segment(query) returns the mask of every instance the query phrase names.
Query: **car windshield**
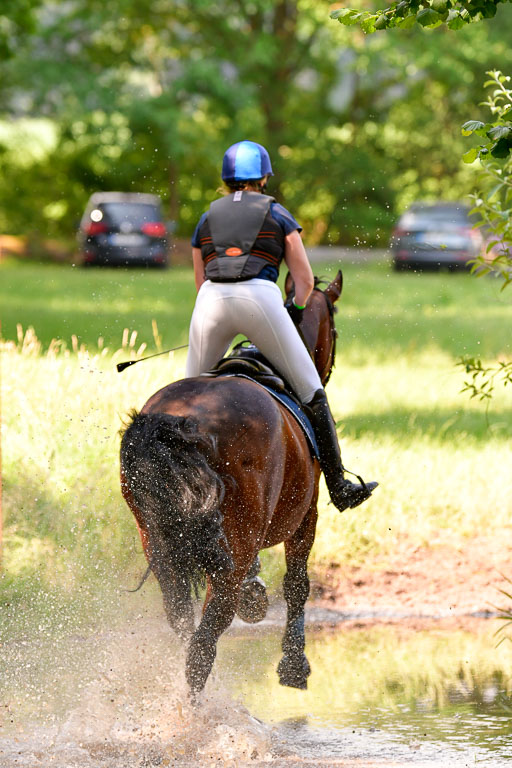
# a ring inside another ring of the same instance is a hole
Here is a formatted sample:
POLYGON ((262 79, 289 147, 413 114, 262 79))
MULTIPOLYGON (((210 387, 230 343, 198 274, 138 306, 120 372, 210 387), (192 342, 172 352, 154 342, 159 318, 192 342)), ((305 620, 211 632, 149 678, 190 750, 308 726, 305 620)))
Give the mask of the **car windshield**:
POLYGON ((420 230, 428 230, 441 227, 444 229, 453 226, 458 227, 470 226, 471 224, 468 218, 468 211, 463 208, 453 208, 431 207, 428 208, 407 211, 402 217, 399 224, 400 228, 411 231, 420 230))
POLYGON ((100 207, 112 225, 118 226, 124 222, 129 221, 135 227, 140 227, 149 222, 157 222, 161 221, 161 216, 158 207, 150 204, 140 203, 135 203, 119 202, 117 203, 103 203, 100 207))

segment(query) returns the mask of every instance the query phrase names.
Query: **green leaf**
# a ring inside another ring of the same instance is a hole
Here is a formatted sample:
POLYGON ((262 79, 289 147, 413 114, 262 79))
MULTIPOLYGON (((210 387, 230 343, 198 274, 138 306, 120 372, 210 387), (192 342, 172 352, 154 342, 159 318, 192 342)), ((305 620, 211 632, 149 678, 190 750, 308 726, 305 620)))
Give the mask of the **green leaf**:
POLYGON ((338 20, 341 24, 348 24, 353 23, 349 19, 359 12, 355 11, 357 10, 347 8, 339 9, 332 12, 331 17, 338 20))
POLYGON ((383 13, 379 15, 374 25, 376 30, 380 30, 384 29, 389 26, 389 21, 390 21, 387 15, 383 13))
POLYGON ((484 18, 492 18, 496 15, 497 9, 497 4, 494 2, 486 2, 482 10, 482 14, 484 18))
POLYGON ((405 17, 396 21, 395 26, 396 26, 402 29, 409 29, 413 27, 416 21, 416 16, 412 14, 405 17))
POLYGON ((360 26, 363 32, 367 34, 371 34, 375 32, 375 23, 377 16, 368 14, 365 19, 364 17, 360 22, 360 26))
POLYGON ((442 15, 443 14, 447 11, 447 0, 431 0, 430 6, 433 10, 442 15))
POLYGON ((418 13, 416 17, 416 21, 423 27, 430 27, 439 23, 441 21, 440 14, 430 8, 425 8, 418 13))
POLYGON ((467 21, 463 19, 458 11, 452 9, 449 13, 448 18, 447 25, 450 29, 454 30, 458 30, 466 25, 467 21))
POLYGON ((495 141, 499 140, 499 139, 508 137, 512 135, 512 128, 508 125, 497 125, 489 130, 486 135, 491 139, 495 141))
POLYGON ((483 128, 485 124, 481 121, 475 120, 470 120, 463 124, 462 129, 462 134, 465 136, 469 136, 474 132, 478 130, 483 128))
POLYGON ((503 188, 504 184, 504 182, 500 182, 500 183, 494 186, 487 194, 487 199, 489 200, 498 192, 503 188))
POLYGON ((473 162, 477 159, 479 153, 479 149, 476 147, 474 147, 471 149, 462 156, 463 162, 469 164, 473 162))
POLYGON ((498 159, 504 159, 508 157, 510 153, 511 146, 509 140, 505 138, 500 138, 497 142, 495 146, 491 150, 491 155, 498 159))
POLYGON ((409 3, 405 0, 401 0, 398 4, 395 10, 395 18, 397 18, 404 17, 408 11, 409 11, 410 7, 409 3))

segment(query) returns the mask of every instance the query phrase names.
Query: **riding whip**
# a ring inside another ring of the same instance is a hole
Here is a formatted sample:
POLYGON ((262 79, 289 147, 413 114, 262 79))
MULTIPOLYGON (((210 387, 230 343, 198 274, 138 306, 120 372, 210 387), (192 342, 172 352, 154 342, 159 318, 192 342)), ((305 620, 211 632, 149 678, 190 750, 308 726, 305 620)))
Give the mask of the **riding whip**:
POLYGON ((167 354, 174 351, 185 348, 189 346, 188 344, 184 344, 171 349, 167 350, 144 357, 136 360, 132 360, 119 363, 116 366, 117 372, 121 372, 130 366, 142 361, 147 360, 154 357, 162 355, 167 354))

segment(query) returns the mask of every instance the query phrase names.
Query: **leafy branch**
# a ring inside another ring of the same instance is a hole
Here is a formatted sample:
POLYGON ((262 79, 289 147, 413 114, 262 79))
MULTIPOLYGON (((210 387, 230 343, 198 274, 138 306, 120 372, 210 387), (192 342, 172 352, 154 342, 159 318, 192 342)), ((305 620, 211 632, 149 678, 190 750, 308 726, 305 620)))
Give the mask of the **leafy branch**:
POLYGON ((484 366, 480 359, 468 357, 460 360, 457 364, 465 369, 466 374, 470 374, 470 379, 465 381, 461 392, 469 392, 472 398, 477 398, 482 401, 491 401, 495 387, 495 383, 499 383, 505 386, 512 384, 512 361, 498 361, 496 365, 484 366))
POLYGON ((508 2, 512 0, 396 0, 384 8, 376 11, 369 11, 347 8, 338 8, 330 12, 330 17, 345 25, 359 25, 362 30, 368 34, 391 27, 410 28, 416 23, 424 27, 433 28, 443 24, 453 30, 459 29, 470 23, 495 17, 500 2, 508 2))
POLYGON ((475 224, 490 234, 486 248, 486 252, 475 259, 472 268, 479 276, 492 272, 502 279, 502 290, 512 282, 512 90, 509 85, 511 78, 496 70, 486 73, 491 77, 484 85, 489 89, 488 98, 483 103, 489 110, 494 119, 486 123, 478 120, 467 121, 462 127, 463 136, 475 135, 485 140, 464 154, 463 159, 467 164, 479 159, 483 171, 479 192, 471 196, 474 203, 473 214, 476 218, 475 224))

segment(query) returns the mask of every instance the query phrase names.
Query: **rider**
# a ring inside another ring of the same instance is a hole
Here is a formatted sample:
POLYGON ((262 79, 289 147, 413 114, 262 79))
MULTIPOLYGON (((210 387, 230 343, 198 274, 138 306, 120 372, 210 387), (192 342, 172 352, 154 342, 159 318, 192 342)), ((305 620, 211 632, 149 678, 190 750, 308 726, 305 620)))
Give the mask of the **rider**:
POLYGON ((300 235, 301 227, 287 210, 264 193, 266 182, 273 173, 268 152, 260 144, 244 140, 230 146, 223 157, 222 178, 229 193, 212 203, 208 212, 200 218, 192 239, 192 253, 196 287, 198 293, 191 321, 186 376, 194 377, 209 370, 223 357, 235 336, 241 333, 247 336, 286 379, 309 411, 319 449, 320 463, 332 501, 339 511, 355 507, 369 498, 377 483, 357 484, 345 479, 335 425, 318 372, 296 328, 314 286, 314 278, 300 235), (283 258, 295 283, 295 296, 286 308, 283 304, 281 292, 276 284, 280 264, 283 258))

